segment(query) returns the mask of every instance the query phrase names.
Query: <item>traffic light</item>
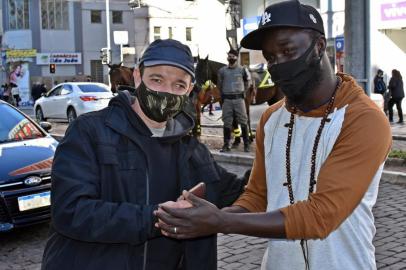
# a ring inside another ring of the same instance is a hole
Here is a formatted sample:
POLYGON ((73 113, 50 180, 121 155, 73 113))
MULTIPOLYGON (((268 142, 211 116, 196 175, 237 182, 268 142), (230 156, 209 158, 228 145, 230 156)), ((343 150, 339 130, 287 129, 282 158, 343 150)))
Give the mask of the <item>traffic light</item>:
POLYGON ((107 48, 102 48, 100 51, 101 55, 100 57, 102 61, 102 64, 110 64, 111 62, 111 50, 110 50, 107 48))
POLYGON ((129 5, 131 9, 136 9, 141 7, 141 1, 139 0, 129 0, 128 5, 129 5))
POLYGON ((56 64, 50 64, 49 67, 50 73, 53 74, 55 73, 56 69, 56 64))

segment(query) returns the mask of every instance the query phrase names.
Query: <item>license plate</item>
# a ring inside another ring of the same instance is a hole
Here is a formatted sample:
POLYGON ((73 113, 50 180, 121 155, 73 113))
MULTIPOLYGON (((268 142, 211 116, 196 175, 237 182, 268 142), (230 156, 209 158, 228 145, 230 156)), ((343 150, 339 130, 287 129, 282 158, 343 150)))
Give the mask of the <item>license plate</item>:
POLYGON ((18 198, 19 211, 24 211, 28 210, 42 207, 51 205, 50 204, 50 191, 46 192, 19 197, 18 198))

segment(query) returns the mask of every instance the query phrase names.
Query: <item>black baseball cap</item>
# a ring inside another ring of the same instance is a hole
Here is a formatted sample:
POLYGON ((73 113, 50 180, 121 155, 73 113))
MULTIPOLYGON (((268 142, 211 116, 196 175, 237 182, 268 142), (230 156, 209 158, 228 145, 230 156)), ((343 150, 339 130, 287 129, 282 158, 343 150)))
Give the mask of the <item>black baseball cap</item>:
POLYGON ((147 67, 162 65, 167 65, 174 66, 180 68, 184 70, 191 75, 194 80, 195 76, 194 67, 194 62, 193 57, 191 51, 189 47, 176 40, 170 39, 157 39, 150 44, 139 61, 139 65, 147 67))
POLYGON ((322 17, 318 11, 312 6, 302 4, 296 0, 289 1, 285 1, 270 5, 265 10, 262 16, 257 29, 246 35, 241 41, 241 46, 248 49, 258 50, 262 50, 262 42, 267 30, 278 27, 292 27, 315 30, 323 35, 325 35, 322 17))

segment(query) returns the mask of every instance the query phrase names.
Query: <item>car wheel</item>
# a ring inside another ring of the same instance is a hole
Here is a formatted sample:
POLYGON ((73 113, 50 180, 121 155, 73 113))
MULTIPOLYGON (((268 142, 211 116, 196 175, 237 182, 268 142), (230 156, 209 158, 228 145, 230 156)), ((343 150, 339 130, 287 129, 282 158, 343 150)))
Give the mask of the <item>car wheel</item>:
POLYGON ((67 114, 68 122, 71 123, 77 118, 77 116, 76 112, 74 108, 70 107, 68 110, 67 114))
POLYGON ((37 107, 35 113, 36 118, 37 122, 45 121, 46 119, 44 117, 41 107, 37 107))

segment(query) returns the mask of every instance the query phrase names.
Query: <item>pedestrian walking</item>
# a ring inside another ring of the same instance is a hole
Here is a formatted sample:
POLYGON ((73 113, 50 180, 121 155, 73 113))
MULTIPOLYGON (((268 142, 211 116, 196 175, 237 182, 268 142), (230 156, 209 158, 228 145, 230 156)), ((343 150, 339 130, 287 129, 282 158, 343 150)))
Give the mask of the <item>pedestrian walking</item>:
POLYGON ((188 135, 194 124, 193 118, 183 111, 183 106, 193 86, 194 74, 193 58, 189 47, 173 39, 162 40, 157 39, 148 46, 134 72, 135 92, 129 88, 118 93, 105 109, 80 116, 70 125, 64 138, 57 148, 52 167, 52 219, 50 236, 44 251, 42 269, 70 270, 75 269, 102 269, 197 270, 217 270, 216 235, 191 240, 179 241, 165 237, 153 226, 157 220, 153 213, 161 202, 177 200, 183 189, 189 189, 202 181, 206 183, 206 199, 220 207, 228 206, 242 193, 247 178, 240 179, 219 166, 212 157, 208 149, 195 138, 188 135))
POLYGON ((241 67, 238 63, 238 53, 235 49, 230 49, 227 59, 228 65, 221 68, 218 72, 218 87, 220 91, 222 100, 222 111, 223 129, 224 143, 221 152, 228 152, 231 150, 230 146, 231 134, 233 126, 233 122, 234 116, 236 121, 241 127, 241 133, 244 143, 244 152, 250 152, 248 124, 248 119, 245 104, 245 91, 250 83, 250 75, 246 68, 241 67))
POLYGON ((19 89, 18 85, 14 84, 15 83, 10 83, 12 98, 13 96, 14 102, 16 104, 13 104, 17 107, 19 107, 19 102, 21 101, 19 89))
POLYGON ((314 8, 296 1, 282 1, 267 7, 260 21, 258 28, 242 38, 241 45, 247 49, 262 50, 274 83, 284 92, 286 98, 266 109, 257 127, 256 140, 257 149, 249 182, 244 193, 233 206, 222 210, 186 191, 182 192, 190 208, 177 209, 170 204, 162 203, 156 214, 159 219, 157 226, 169 237, 183 239, 208 236, 217 233, 236 233, 268 238, 268 247, 264 255, 261 269, 273 270, 336 269, 376 269, 375 250, 372 242, 375 235, 374 219, 372 209, 376 202, 379 184, 385 160, 391 148, 391 131, 386 117, 351 76, 342 73, 334 74, 326 52, 327 42, 320 13, 314 8))
POLYGON ((385 84, 383 76, 384 74, 382 70, 380 69, 378 69, 376 74, 374 78, 374 93, 383 95, 382 96, 384 101, 384 111, 385 115, 388 115, 388 104, 389 100, 388 96, 389 96, 386 84, 385 84))
POLYGON ((403 99, 405 95, 404 94, 403 82, 402 77, 399 71, 393 68, 392 72, 392 76, 389 82, 388 88, 390 93, 390 99, 388 103, 389 117, 389 121, 393 123, 393 107, 396 103, 396 107, 398 112, 399 119, 397 123, 399 123, 403 124, 403 117, 402 106, 401 104, 403 99))
POLYGON ((5 85, 3 85, 5 84, 1 85, 0 90, 0 100, 4 100, 5 85))
POLYGON ((378 69, 377 73, 374 78, 374 93, 381 94, 382 96, 385 92, 387 88, 385 83, 383 79, 383 74, 384 74, 382 70, 380 69, 378 69))
POLYGON ((11 88, 9 83, 6 83, 2 85, 3 91, 3 100, 9 103, 11 103, 11 88))
POLYGON ((34 102, 38 99, 45 93, 47 92, 47 90, 44 83, 42 83, 39 81, 33 85, 31 92, 31 95, 33 99, 34 102))

